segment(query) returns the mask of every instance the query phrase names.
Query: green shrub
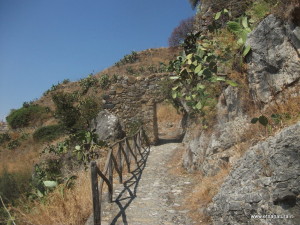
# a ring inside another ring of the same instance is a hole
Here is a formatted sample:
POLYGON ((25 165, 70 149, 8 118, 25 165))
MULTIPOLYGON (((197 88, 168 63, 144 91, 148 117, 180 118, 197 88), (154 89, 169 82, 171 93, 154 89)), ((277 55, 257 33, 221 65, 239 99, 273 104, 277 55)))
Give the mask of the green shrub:
POLYGON ((82 89, 82 94, 86 94, 91 87, 96 85, 97 84, 97 80, 91 73, 89 76, 85 78, 80 80, 79 83, 82 89))
POLYGON ((139 59, 138 56, 137 52, 133 51, 131 52, 133 53, 124 56, 123 59, 122 59, 118 62, 114 64, 117 66, 133 63, 135 62, 139 59))
POLYGON ((118 80, 118 75, 117 74, 113 74, 111 78, 111 83, 116 83, 118 80))
POLYGON ((126 73, 132 75, 136 74, 135 73, 135 71, 131 66, 127 66, 129 67, 126 67, 126 73))
POLYGON ((4 144, 6 142, 10 141, 11 139, 10 135, 6 132, 7 133, 1 133, 0 136, 0 145, 4 144))
POLYGON ((64 127, 64 128, 72 133, 76 132, 76 131, 85 129, 88 127, 91 120, 96 117, 97 114, 100 110, 100 104, 92 97, 82 98, 78 100, 71 94, 59 92, 53 95, 52 98, 55 105, 56 106, 55 117, 60 120, 60 122, 64 127))
POLYGON ((34 140, 44 142, 49 142, 56 139, 61 136, 64 132, 64 129, 62 125, 48 125, 50 126, 45 126, 38 129, 33 133, 33 136, 34 140))
POLYGON ((53 84, 50 89, 49 89, 42 94, 45 96, 50 93, 55 91, 59 88, 60 84, 59 81, 57 84, 53 84))
POLYGON ((11 141, 7 144, 7 148, 11 150, 15 149, 21 145, 20 141, 17 139, 11 141))
POLYGON ((47 112, 45 108, 38 105, 25 105, 27 106, 16 110, 13 110, 6 118, 7 121, 10 126, 14 129, 19 128, 23 128, 28 126, 42 116, 42 114, 46 114, 47 112))
POLYGON ((32 187, 33 186, 34 190, 31 195, 30 198, 44 197, 50 190, 46 187, 44 182, 47 181, 53 181, 58 183, 62 183, 63 182, 62 171, 61 173, 62 166, 62 162, 61 160, 53 159, 48 159, 34 166, 34 170, 31 182, 32 187))
POLYGON ((143 124, 141 120, 135 120, 128 122, 126 125, 126 132, 128 135, 129 136, 130 136, 136 133, 138 130, 143 124))
POLYGON ((100 110, 100 104, 92 97, 88 97, 79 101, 79 103, 77 108, 79 112, 79 117, 77 123, 78 121, 78 126, 80 126, 80 130, 84 129, 88 129, 90 126, 90 122, 96 117, 100 110))
POLYGON ((248 21, 252 24, 256 24, 262 20, 270 11, 273 5, 277 4, 273 1, 273 2, 270 0, 258 0, 260 1, 255 1, 251 7, 247 10, 246 14, 251 17, 250 21, 248 21))
POLYGON ((108 88, 111 82, 108 75, 107 74, 103 74, 99 79, 99 83, 101 88, 105 89, 108 88))
POLYGON ((62 83, 65 84, 66 84, 70 83, 70 79, 64 79, 62 83))
POLYGON ((24 173, 26 172, 20 173, 12 173, 8 172, 6 168, 4 168, 2 173, 0 176, 0 195, 2 196, 4 203, 14 204, 19 197, 22 195, 20 194, 27 193, 30 189, 30 184, 29 182, 31 177, 30 173, 24 173))
POLYGON ((73 95, 67 93, 59 92, 52 95, 52 99, 56 107, 55 116, 56 118, 60 120, 61 124, 68 130, 73 129, 79 117, 79 113, 78 109, 74 106, 75 102, 75 99, 73 95))

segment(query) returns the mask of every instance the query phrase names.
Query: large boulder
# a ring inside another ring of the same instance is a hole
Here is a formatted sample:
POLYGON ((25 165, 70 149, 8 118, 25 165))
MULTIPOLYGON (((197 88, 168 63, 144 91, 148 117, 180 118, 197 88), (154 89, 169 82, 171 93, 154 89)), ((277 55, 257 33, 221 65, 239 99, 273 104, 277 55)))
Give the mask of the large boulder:
POLYGON ((264 141, 249 149, 246 153, 235 165, 228 177, 223 184, 218 194, 213 199, 213 203, 208 207, 208 212, 212 217, 213 223, 218 225, 225 224, 271 224, 275 225, 290 224, 300 224, 300 129, 300 122, 283 130, 275 136, 264 141), (272 214, 283 218, 269 218, 263 219, 257 217, 272 217, 272 214))
POLYGON ((99 112, 96 118, 94 119, 93 124, 93 129, 96 129, 96 133, 97 133, 100 140, 112 140, 112 141, 123 138, 125 136, 125 132, 123 130, 119 120, 115 115, 106 110, 104 110, 99 112))
POLYGON ((288 24, 271 14, 262 21, 255 30, 252 31, 249 35, 246 44, 251 46, 251 52, 247 58, 248 66, 248 75, 249 85, 254 99, 260 102, 267 103, 280 92, 299 81, 300 77, 300 62, 299 58, 300 50, 300 28, 293 24, 288 24))

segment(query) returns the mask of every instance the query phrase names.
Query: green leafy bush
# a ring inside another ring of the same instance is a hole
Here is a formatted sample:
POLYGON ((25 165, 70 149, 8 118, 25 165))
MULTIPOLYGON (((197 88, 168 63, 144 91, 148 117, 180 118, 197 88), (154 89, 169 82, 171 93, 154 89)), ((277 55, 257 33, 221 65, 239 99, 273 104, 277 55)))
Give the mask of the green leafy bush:
POLYGON ((126 69, 126 73, 131 75, 135 75, 136 71, 130 66, 127 66, 126 69))
POLYGON ((1 145, 11 140, 11 138, 9 134, 10 133, 5 132, 7 133, 1 133, 0 136, 0 145, 1 145))
POLYGON ((43 96, 45 96, 50 93, 55 91, 59 88, 60 84, 59 81, 57 84, 53 84, 50 89, 49 89, 43 93, 43 96))
POLYGON ((99 102, 96 101, 94 97, 86 97, 88 98, 81 99, 77 107, 79 113, 78 124, 80 126, 80 130, 84 130, 89 128, 90 127, 90 123, 97 115, 100 110, 100 106, 99 102))
POLYGON ((41 198, 45 196, 50 191, 54 189, 57 185, 58 184, 63 182, 62 172, 61 171, 62 165, 61 160, 53 159, 49 159, 35 165, 34 170, 33 177, 32 175, 31 185, 32 185, 34 189, 30 196, 32 198, 41 198))
POLYGON ((55 117, 60 120, 60 122, 64 127, 67 130, 72 133, 73 133, 79 130, 83 130, 89 127, 90 121, 95 118, 100 109, 100 105, 93 97, 89 97, 77 99, 71 94, 60 92, 53 95, 52 98, 55 105, 56 106, 55 117))
POLYGON ((29 125, 35 123, 33 122, 40 118, 41 118, 43 114, 47 114, 48 113, 45 107, 44 107, 41 106, 32 104, 25 107, 19 108, 21 109, 13 110, 6 118, 6 119, 9 125, 14 129, 19 128, 23 128, 29 126, 29 125))
POLYGON ((235 83, 223 77, 217 75, 218 69, 218 62, 220 58, 214 51, 214 42, 206 37, 204 36, 200 36, 200 33, 189 35, 185 42, 184 54, 180 56, 174 61, 170 63, 169 69, 175 72, 175 75, 170 77, 173 81, 172 94, 172 98, 177 99, 183 99, 190 108, 191 111, 198 112, 204 114, 205 109, 213 104, 215 94, 210 91, 217 82, 225 82, 235 87, 235 83), (198 42, 202 44, 197 44, 198 42))
POLYGON ((7 148, 11 150, 15 149, 21 145, 20 141, 17 139, 11 141, 7 144, 7 148))
MULTIPOLYGON (((30 182, 31 174, 26 172, 12 173, 8 172, 6 168, 4 168, 2 174, 0 174, 0 194, 2 197, 5 204, 15 204, 17 199, 23 194, 28 193, 30 190, 30 182)), ((1 209, 1 205, 0 203, 0 207, 1 209)))
POLYGON ((62 83, 65 84, 66 84, 70 83, 70 79, 64 79, 62 83))
MULTIPOLYGON (((1 175, 0 173, 0 195, 3 201, 6 206, 11 205, 15 206, 17 203, 18 198, 19 198, 23 195, 29 193, 30 189, 30 174, 25 172, 19 173, 12 173, 8 172, 6 168, 3 168, 2 173, 1 175)), ((0 204, 0 224, 11 224, 12 220, 6 211, 1 203, 0 204)))
POLYGON ((65 93, 61 92, 59 92, 52 95, 52 99, 56 107, 55 116, 56 118, 60 120, 61 124, 67 129, 69 130, 73 129, 76 124, 79 117, 79 113, 78 109, 74 106, 76 100, 72 94, 65 93))
POLYGON ((111 82, 108 75, 107 74, 103 74, 99 79, 99 83, 101 88, 104 89, 108 88, 111 82))
POLYGON ((38 129, 33 133, 33 136, 34 140, 44 142, 49 142, 56 139, 61 136, 64 132, 64 129, 62 125, 48 125, 50 126, 45 126, 38 129))
POLYGON ((86 94, 88 92, 89 88, 90 88, 96 85, 98 81, 97 80, 91 73, 89 76, 85 78, 80 80, 79 83, 82 89, 82 94, 86 94))
POLYGON ((136 62, 139 59, 138 56, 137 52, 133 51, 131 52, 133 53, 124 56, 123 59, 122 59, 118 62, 114 64, 117 66, 119 66, 132 63, 136 62))
POLYGON ((271 0, 258 0, 253 3, 251 7, 250 6, 246 13, 251 18, 249 21, 250 23, 255 25, 256 24, 262 20, 270 11, 272 7, 272 6, 276 5, 276 2, 271 0))

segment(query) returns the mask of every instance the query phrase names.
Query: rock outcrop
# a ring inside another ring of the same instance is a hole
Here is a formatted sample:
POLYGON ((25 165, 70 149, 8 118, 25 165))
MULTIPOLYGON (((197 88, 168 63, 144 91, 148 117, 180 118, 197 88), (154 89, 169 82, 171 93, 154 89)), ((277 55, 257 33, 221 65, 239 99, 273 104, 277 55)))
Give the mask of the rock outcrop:
MULTIPOLYGON (((234 163, 236 161, 234 145, 243 141, 247 138, 247 131, 251 125, 250 122, 251 118, 247 115, 247 103, 243 99, 251 97, 250 102, 261 103, 260 107, 270 104, 275 97, 293 87, 299 86, 300 72, 299 47, 300 40, 299 30, 300 28, 292 24, 284 23, 273 15, 270 15, 259 24, 257 28, 250 33, 246 43, 251 45, 251 52, 247 58, 248 68, 248 72, 247 76, 249 83, 250 96, 246 96, 245 90, 238 87, 227 87, 223 92, 219 98, 217 106, 217 120, 215 125, 209 132, 205 130, 199 131, 197 135, 192 131, 188 130, 184 140, 187 146, 183 162, 184 167, 190 170, 200 170, 206 175, 213 175, 224 162, 234 163)), ((294 95, 300 95, 299 90, 296 89, 294 95)))
POLYGON ((118 117, 111 113, 106 110, 104 110, 99 112, 96 118, 94 119, 93 124, 93 129, 96 129, 96 133, 98 136, 100 140, 114 140, 123 138, 125 134, 119 121, 118 117))
POLYGON ((299 81, 300 77, 300 62, 299 58, 300 50, 300 28, 292 24, 286 24, 282 21, 273 15, 269 15, 266 19, 264 19, 252 33, 248 36, 247 44, 251 46, 252 51, 247 58, 248 66, 248 76, 249 84, 253 99, 260 102, 267 103, 269 102, 280 92, 299 81))
POLYGON ((288 224, 300 224, 300 138, 300 122, 297 124, 285 129, 276 135, 264 141, 249 149, 246 153, 235 165, 230 174, 222 186, 218 194, 213 198, 213 202, 207 211, 212 217, 214 224, 271 224, 275 225, 288 224), (273 215, 289 218, 267 218, 269 219, 253 218, 256 216, 270 216, 273 215))
POLYGON ((238 88, 229 86, 224 91, 219 100, 217 107, 217 122, 212 131, 208 132, 205 130, 201 131, 196 137, 193 131, 188 130, 183 141, 187 146, 183 161, 183 166, 190 171, 195 170, 200 170, 207 176, 213 175, 218 171, 220 166, 225 162, 229 162, 233 163, 235 159, 235 151, 232 147, 238 143, 244 141, 245 137, 245 133, 250 125, 250 118, 248 118, 243 110, 245 104, 240 100, 241 92, 238 88))

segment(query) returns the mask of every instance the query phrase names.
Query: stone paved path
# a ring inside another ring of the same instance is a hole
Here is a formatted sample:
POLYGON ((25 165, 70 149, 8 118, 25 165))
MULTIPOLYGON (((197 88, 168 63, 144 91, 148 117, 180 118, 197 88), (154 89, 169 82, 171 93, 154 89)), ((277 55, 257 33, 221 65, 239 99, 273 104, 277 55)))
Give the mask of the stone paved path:
POLYGON ((183 193, 190 190, 191 182, 188 176, 178 176, 170 171, 174 165, 170 165, 169 161, 181 145, 178 143, 169 143, 158 146, 151 147, 150 151, 145 155, 146 161, 141 167, 133 172, 133 176, 123 180, 127 181, 122 185, 115 185, 114 190, 115 190, 114 197, 115 202, 110 204, 106 202, 103 207, 102 224, 117 224, 140 225, 184 225, 197 224, 189 219, 187 214, 189 210, 184 210, 183 203, 183 193))

